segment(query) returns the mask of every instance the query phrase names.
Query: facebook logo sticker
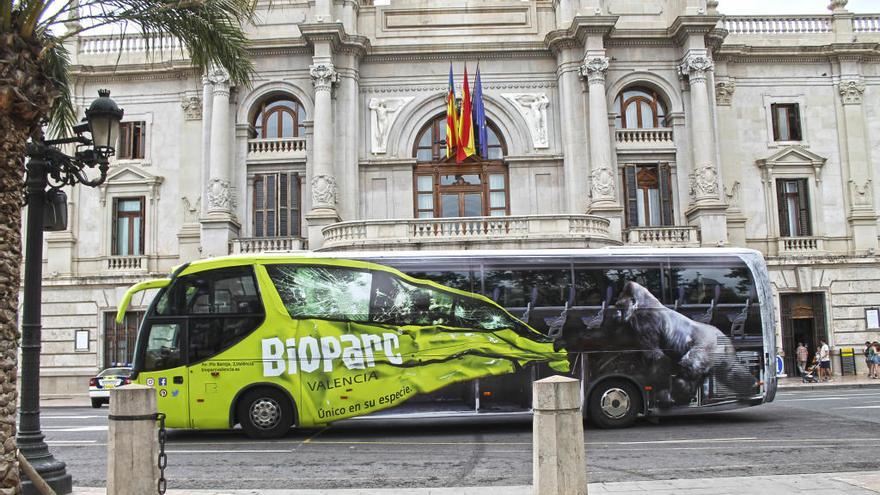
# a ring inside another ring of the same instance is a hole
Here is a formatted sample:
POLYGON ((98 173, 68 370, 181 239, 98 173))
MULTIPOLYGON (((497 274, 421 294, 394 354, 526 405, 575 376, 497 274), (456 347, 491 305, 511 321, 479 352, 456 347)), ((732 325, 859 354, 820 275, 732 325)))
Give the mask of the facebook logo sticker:
POLYGON ((161 377, 158 380, 158 382, 159 386, 163 386, 163 387, 167 385, 167 378, 161 377))

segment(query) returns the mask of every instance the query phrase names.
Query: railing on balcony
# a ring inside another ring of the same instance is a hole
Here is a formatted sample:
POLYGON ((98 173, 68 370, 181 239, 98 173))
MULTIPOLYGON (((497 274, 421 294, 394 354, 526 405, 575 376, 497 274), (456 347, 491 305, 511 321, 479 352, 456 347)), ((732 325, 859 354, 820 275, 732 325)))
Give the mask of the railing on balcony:
POLYGON ((147 266, 146 256, 111 256, 107 258, 107 264, 106 268, 111 271, 122 271, 145 270, 147 266))
POLYGON ((730 34, 737 35, 766 34, 801 34, 832 33, 832 17, 828 15, 804 16, 789 16, 779 15, 777 16, 737 16, 725 17, 722 22, 724 27, 730 34))
POLYGON ((230 254, 249 254, 267 252, 278 252, 299 251, 305 249, 305 243, 304 239, 296 237, 255 237, 253 238, 241 238, 232 240, 230 244, 230 254))
POLYGON ((169 36, 146 38, 140 35, 130 34, 125 36, 113 35, 84 36, 80 38, 80 44, 79 53, 92 55, 145 52, 150 51, 156 53, 167 52, 173 50, 183 50, 183 45, 179 39, 169 36))
POLYGON ((254 159, 299 156, 305 156, 306 150, 306 139, 302 137, 296 137, 292 138, 253 139, 248 141, 248 159, 254 159))
POLYGON ((604 218, 590 215, 523 215, 498 217, 492 216, 425 219, 398 219, 351 221, 333 224, 323 229, 324 241, 322 249, 368 248, 410 249, 425 244, 454 246, 471 245, 475 243, 485 243, 485 247, 500 246, 506 241, 522 247, 542 245, 560 247, 582 247, 620 245, 609 236, 610 221, 604 218))
POLYGON ((673 131, 671 128, 656 128, 652 129, 616 129, 615 136, 617 149, 645 149, 674 148, 673 131))
POLYGON ((858 15, 853 18, 853 31, 857 33, 880 33, 880 14, 875 14, 871 15, 858 15))
POLYGON ((779 239, 779 254, 796 253, 819 253, 824 252, 823 239, 818 237, 785 237, 779 239))
POLYGON ((656 247, 696 247, 700 245, 699 234, 697 227, 689 226, 670 226, 668 227, 639 227, 629 229, 626 234, 626 243, 632 245, 644 245, 656 247))

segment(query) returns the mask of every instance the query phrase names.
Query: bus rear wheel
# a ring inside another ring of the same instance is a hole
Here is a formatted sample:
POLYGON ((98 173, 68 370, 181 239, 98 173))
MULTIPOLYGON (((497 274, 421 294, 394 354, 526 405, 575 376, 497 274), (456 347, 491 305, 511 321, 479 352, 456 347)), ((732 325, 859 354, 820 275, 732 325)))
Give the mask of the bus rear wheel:
POLYGON ((637 388, 630 382, 623 380, 607 380, 597 385, 590 394, 588 409, 589 417, 593 424, 603 429, 622 428, 630 426, 634 423, 642 406, 642 399, 637 388))
POLYGON ((293 408, 291 402, 283 393, 276 389, 264 387, 252 390, 244 394, 239 400, 237 407, 237 417, 244 431, 248 437, 258 439, 282 438, 289 430, 293 423, 293 408))

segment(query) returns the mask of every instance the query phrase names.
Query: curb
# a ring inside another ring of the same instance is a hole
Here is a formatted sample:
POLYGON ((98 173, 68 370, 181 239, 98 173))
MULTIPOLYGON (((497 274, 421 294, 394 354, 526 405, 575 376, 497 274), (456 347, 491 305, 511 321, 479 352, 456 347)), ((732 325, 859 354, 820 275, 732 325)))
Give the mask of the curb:
POLYGON ((777 391, 781 391, 804 390, 809 391, 829 389, 857 389, 876 388, 880 388, 880 382, 876 383, 843 384, 820 385, 822 384, 808 385, 777 385, 777 391))

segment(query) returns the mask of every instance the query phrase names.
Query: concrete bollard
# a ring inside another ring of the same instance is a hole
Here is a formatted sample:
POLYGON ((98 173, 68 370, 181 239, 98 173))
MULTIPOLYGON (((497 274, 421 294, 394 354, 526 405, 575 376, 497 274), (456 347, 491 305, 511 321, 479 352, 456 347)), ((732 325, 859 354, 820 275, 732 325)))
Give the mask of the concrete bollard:
POLYGON ((538 495, 587 495, 587 487, 583 425, 583 420, 580 410, 580 380, 559 376, 553 376, 533 382, 533 494, 538 495))
POLYGON ((138 495, 156 493, 159 476, 158 463, 158 434, 156 421, 157 405, 156 391, 151 387, 133 384, 124 386, 111 391, 108 439, 107 495, 138 495))

